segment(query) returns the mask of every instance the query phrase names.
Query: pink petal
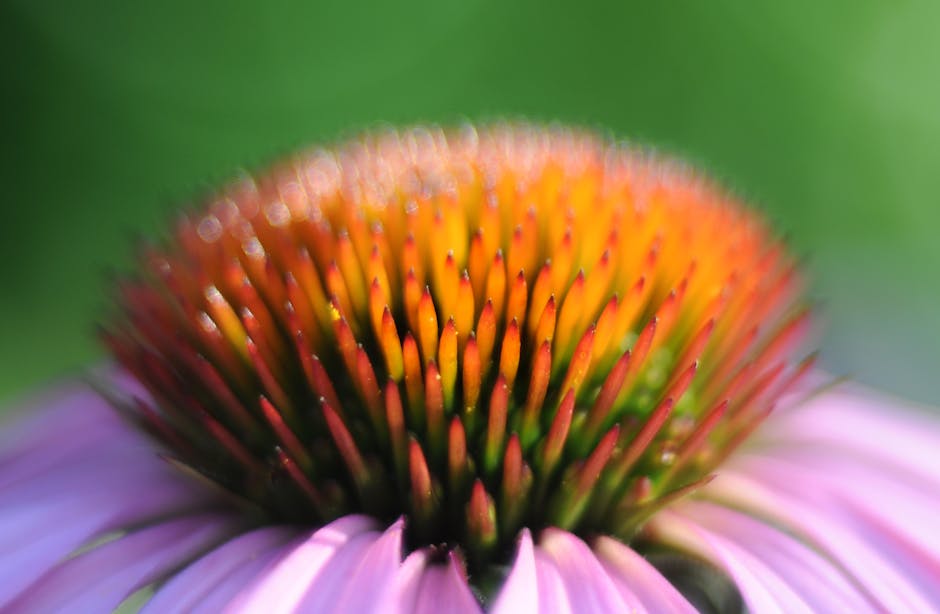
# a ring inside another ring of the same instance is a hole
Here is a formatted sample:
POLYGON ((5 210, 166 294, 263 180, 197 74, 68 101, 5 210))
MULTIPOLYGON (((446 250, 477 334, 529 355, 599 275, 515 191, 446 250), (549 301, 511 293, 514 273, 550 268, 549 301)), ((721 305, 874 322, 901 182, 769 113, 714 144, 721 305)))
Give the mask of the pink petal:
MULTIPOLYGON (((349 582, 356 569, 369 562, 365 557, 380 538, 379 532, 369 531, 354 536, 326 562, 321 569, 308 579, 305 593, 295 608, 301 612, 341 612, 336 607, 338 597, 352 587, 349 582)), ((362 585, 357 587, 359 591, 371 593, 374 597, 380 593, 377 587, 362 585)))
POLYGON ((704 529, 695 522, 669 510, 659 513, 654 520, 656 538, 668 544, 701 557, 724 569, 733 579, 750 610, 755 612, 788 614, 798 612, 812 613, 811 604, 806 603, 769 568, 758 559, 732 542, 704 529))
MULTIPOLYGON (((189 612, 203 604, 206 595, 213 592, 224 580, 245 566, 250 566, 259 559, 265 559, 271 553, 282 550, 284 545, 294 532, 282 527, 270 527, 255 530, 241 535, 222 545, 175 575, 170 581, 157 591, 153 598, 145 606, 141 613, 164 614, 175 612, 189 612)), ((240 584, 236 589, 241 590, 245 584, 240 584)))
POLYGON ((541 614, 570 614, 577 611, 569 599, 565 582, 558 568, 555 564, 552 557, 537 547, 535 553, 535 563, 538 586, 538 601, 541 614))
POLYGON ((791 449, 801 444, 815 445, 823 449, 836 446, 841 454, 888 464, 940 486, 940 456, 936 453, 940 446, 940 427, 934 413, 929 410, 919 410, 901 401, 888 399, 860 388, 845 386, 825 393, 802 405, 777 413, 759 433, 757 441, 761 447, 771 447, 775 444, 791 449))
POLYGON ((933 598, 935 607, 940 608, 940 592, 935 589, 940 581, 940 525, 936 512, 940 507, 940 498, 937 494, 918 491, 903 482, 904 475, 892 480, 885 468, 859 466, 850 462, 809 457, 802 460, 793 454, 794 460, 752 456, 740 468, 765 482, 777 485, 776 492, 810 505, 862 539, 896 568, 905 570, 906 581, 917 585, 925 597, 937 593, 933 598))
POLYGON ((537 614, 539 610, 539 594, 533 543, 529 529, 523 529, 519 539, 519 543, 516 556, 511 569, 490 611, 494 614, 537 614))
POLYGON ((932 592, 924 593, 881 552, 875 547, 868 536, 854 532, 845 526, 841 517, 829 510, 767 488, 763 480, 734 471, 724 471, 701 494, 721 504, 744 511, 753 516, 774 524, 804 542, 830 560, 847 574, 879 604, 879 609, 886 611, 932 611, 928 597, 932 592))
POLYGON ((0 449, 0 488, 5 489, 62 468, 100 449, 127 453, 144 446, 143 442, 123 424, 75 420, 74 416, 85 417, 91 407, 75 407, 69 420, 63 422, 52 412, 41 412, 42 419, 33 432, 27 433, 12 446, 0 449))
POLYGON ((96 612, 111 611, 134 592, 156 581, 233 532, 235 526, 230 518, 216 515, 206 515, 165 522, 116 539, 60 564, 42 578, 5 611, 10 612, 51 612, 55 611, 96 612))
POLYGON ((416 550, 407 556, 384 591, 375 598, 377 609, 385 614, 411 614, 415 611, 425 569, 428 564, 429 557, 428 550, 416 550))
POLYGON ((29 410, 13 409, 16 419, 0 427, 0 488, 4 491, 14 484, 26 482, 34 477, 65 468, 95 452, 119 455, 139 453, 142 448, 153 449, 140 435, 121 421, 113 409, 96 393, 86 387, 73 384, 46 394, 29 404, 29 410))
POLYGON ((414 608, 414 614, 439 614, 444 611, 453 614, 481 614, 481 609, 471 591, 465 577, 452 553, 446 564, 431 564, 426 566, 423 575, 414 608))
POLYGON ((312 535, 276 564, 273 568, 262 574, 234 601, 230 611, 253 612, 276 612, 293 610, 302 600, 313 582, 334 556, 339 552, 354 538, 361 535, 373 540, 379 535, 373 529, 374 521, 364 516, 350 515, 338 519, 316 531, 312 535))
POLYGON ((576 607, 578 612, 596 613, 642 610, 637 600, 632 603, 625 603, 621 594, 588 546, 581 540, 572 534, 562 530, 549 528, 543 532, 538 548, 550 556, 564 583, 569 602, 576 607))
POLYGON ((126 525, 158 517, 178 508, 174 498, 176 483, 154 483, 150 491, 120 490, 115 497, 74 496, 48 500, 39 504, 22 504, 12 508, 6 507, 0 514, 0 540, 4 553, 0 558, 0 606, 12 599, 73 551, 96 537, 126 525))
POLYGON ((614 539, 607 537, 601 537, 596 541, 594 549, 600 561, 620 592, 625 602, 632 603, 639 602, 646 611, 660 613, 695 614, 696 610, 655 567, 644 558, 629 547, 614 539))
POLYGON ((83 441, 97 436, 95 429, 83 428, 96 423, 107 429, 120 422, 99 395, 83 383, 72 382, 47 390, 16 407, 6 409, 4 413, 6 418, 0 429, 0 463, 5 463, 11 458, 36 450, 36 445, 45 441, 49 437, 50 428, 58 433, 63 442, 69 439, 83 441))
POLYGON ((918 412, 900 402, 884 399, 856 388, 844 387, 821 395, 802 406, 792 407, 772 416, 749 447, 734 457, 718 479, 701 494, 779 525, 825 555, 884 609, 940 609, 940 502, 940 420, 926 412, 918 412))
POLYGON ((775 482, 783 492, 809 500, 838 514, 847 514, 859 521, 872 522, 883 527, 907 542, 912 549, 922 551, 923 564, 934 568, 933 579, 940 573, 940 518, 936 511, 940 506, 940 490, 912 477, 909 473, 869 458, 847 458, 838 454, 839 450, 823 451, 795 447, 791 449, 774 449, 762 453, 752 452, 741 457, 736 464, 740 471, 775 482), (885 501, 892 501, 890 506, 883 505, 885 501))
POLYGON ((280 561, 302 541, 296 539, 287 544, 264 553, 253 559, 248 560, 239 566, 209 589, 198 601, 193 608, 185 610, 185 614, 215 614, 233 611, 232 606, 247 585, 249 586, 280 561))
POLYGON ((381 610, 381 604, 376 602, 375 595, 384 593, 397 575, 402 564, 402 542, 405 522, 401 519, 388 528, 381 537, 373 543, 361 559, 357 567, 345 582, 346 588, 341 598, 336 603, 335 612, 376 612, 381 610), (366 586, 370 590, 363 590, 366 586))
POLYGON ((838 568, 801 542, 773 527, 742 513, 709 503, 690 502, 682 507, 682 514, 714 534, 748 552, 770 568, 798 594, 804 597, 818 611, 848 611, 860 613, 876 611, 873 605, 845 576, 838 568))
MULTIPOLYGON (((22 460, 23 469, 28 470, 30 465, 39 469, 46 463, 66 455, 71 450, 85 448, 110 441, 115 434, 120 435, 120 442, 131 442, 147 448, 153 448, 143 435, 127 425, 110 404, 84 381, 69 381, 46 390, 15 407, 5 409, 3 423, 0 427, 0 467, 5 467, 22 460)), ((106 369, 100 376, 101 381, 109 382, 127 394, 145 395, 138 384, 126 376, 106 369)), ((4 470, 0 476, 0 487, 7 477, 4 470)))
POLYGON ((103 534, 152 519, 206 504, 211 498, 157 457, 153 448, 117 419, 105 402, 85 389, 70 389, 68 395, 50 400, 48 407, 4 431, 4 449, 0 457, 0 554, 0 607, 9 602, 75 549, 103 534), (13 432, 20 439, 9 439, 13 432))

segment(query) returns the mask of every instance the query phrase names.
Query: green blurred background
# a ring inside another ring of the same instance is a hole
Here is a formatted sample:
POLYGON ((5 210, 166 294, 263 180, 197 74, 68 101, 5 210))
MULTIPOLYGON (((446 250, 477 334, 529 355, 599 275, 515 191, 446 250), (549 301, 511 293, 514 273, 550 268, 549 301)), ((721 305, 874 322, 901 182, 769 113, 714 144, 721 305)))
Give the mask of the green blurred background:
POLYGON ((126 265, 135 235, 156 233, 175 207, 242 166, 253 168, 308 142, 336 138, 375 124, 525 117, 595 126, 691 160, 764 209, 807 262, 822 311, 824 362, 828 367, 903 396, 940 403, 940 240, 940 2, 749 2, 581 3, 444 1, 363 5, 356 2, 237 5, 233 2, 75 3, 6 0, 0 9, 0 64, 2 68, 0 174, 0 401, 20 395, 44 381, 76 371, 101 355, 90 331, 104 304, 105 271, 126 265))

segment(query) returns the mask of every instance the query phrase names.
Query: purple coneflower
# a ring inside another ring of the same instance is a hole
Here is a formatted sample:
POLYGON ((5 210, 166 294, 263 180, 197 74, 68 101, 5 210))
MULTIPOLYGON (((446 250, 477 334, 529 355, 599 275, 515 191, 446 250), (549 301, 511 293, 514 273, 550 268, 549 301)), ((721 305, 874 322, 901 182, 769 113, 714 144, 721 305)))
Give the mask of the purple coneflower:
POLYGON ((241 180, 179 223, 166 241, 143 251, 137 273, 118 284, 116 307, 102 334, 118 365, 98 375, 98 393, 77 384, 37 402, 34 414, 0 432, 0 610, 14 612, 105 612, 144 594, 147 612, 682 612, 747 608, 755 612, 925 612, 940 609, 940 429, 935 419, 850 387, 827 387, 800 351, 808 318, 793 260, 760 219, 693 174, 582 133, 517 126, 447 132, 420 129, 367 137, 333 151, 316 151, 290 160, 259 178, 241 180))

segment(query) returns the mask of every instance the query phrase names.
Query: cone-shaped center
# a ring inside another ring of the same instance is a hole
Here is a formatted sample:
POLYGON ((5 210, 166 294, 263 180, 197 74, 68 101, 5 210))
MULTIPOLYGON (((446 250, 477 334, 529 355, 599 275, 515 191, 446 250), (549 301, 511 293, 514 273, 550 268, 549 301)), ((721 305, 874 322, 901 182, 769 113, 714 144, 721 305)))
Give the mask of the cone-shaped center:
POLYGON ((421 129, 366 137, 341 148, 299 156, 255 179, 244 179, 210 201, 204 211, 181 221, 168 241, 144 254, 139 275, 120 284, 120 313, 104 336, 117 358, 147 387, 153 399, 137 403, 132 414, 181 461, 278 519, 321 524, 346 513, 361 512, 389 519, 405 514, 413 544, 457 544, 476 567, 503 553, 522 527, 557 526, 580 533, 601 532, 629 539, 652 512, 696 487, 755 426, 805 367, 790 361, 804 318, 792 261, 760 221, 700 178, 586 134, 526 127, 448 132, 421 129))

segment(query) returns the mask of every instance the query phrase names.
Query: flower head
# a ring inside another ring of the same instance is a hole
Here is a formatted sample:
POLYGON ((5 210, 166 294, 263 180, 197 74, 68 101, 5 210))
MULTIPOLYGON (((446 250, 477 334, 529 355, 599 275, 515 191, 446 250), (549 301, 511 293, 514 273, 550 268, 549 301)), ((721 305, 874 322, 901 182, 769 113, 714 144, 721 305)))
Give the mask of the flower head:
MULTIPOLYGON (((149 436, 149 444, 83 399, 78 419, 88 422, 61 459, 85 458, 86 470, 51 461, 46 469, 24 465, 34 450, 15 444, 0 473, 22 487, 62 485, 66 475, 90 483, 67 488, 75 503, 38 498, 47 508, 88 510, 100 493, 90 482, 104 479, 106 516, 43 553, 42 574, 25 574, 5 595, 24 608, 69 594, 61 585, 80 573, 108 578, 107 562, 151 560, 151 572, 115 584, 110 607, 141 586, 164 581, 149 607, 364 611, 408 611, 436 604, 457 610, 571 607, 580 611, 687 610, 693 607, 663 576, 670 564, 709 570, 752 608, 848 603, 876 610, 887 605, 933 603, 928 585, 901 575, 890 591, 867 586, 883 552, 908 546, 903 528, 885 526, 877 505, 857 500, 859 483, 883 490, 916 507, 897 475, 912 483, 909 457, 825 424, 840 399, 785 411, 757 435, 757 453, 735 452, 782 400, 797 398, 812 361, 799 353, 807 318, 793 261, 759 218, 695 174, 584 133, 516 126, 448 132, 422 129, 364 137, 335 151, 319 150, 289 160, 256 179, 244 178, 180 221, 166 240, 142 251, 138 273, 119 284, 117 307, 103 337, 127 376, 112 376, 106 394, 117 409, 149 436), (61 558, 106 532, 141 527, 62 562, 61 558), (883 452, 898 455, 896 470, 864 470, 883 452), (168 573, 232 534, 237 535, 167 581, 168 573), (102 471, 111 449, 128 467, 102 471), (805 584, 814 574, 827 578, 817 592, 805 584)), ((926 546, 912 564, 924 579, 937 579, 937 550, 926 546)), ((35 441, 66 440, 64 425, 24 430, 35 441)), ((884 437, 917 441, 888 420, 884 437)), ((918 477, 939 482, 932 465, 918 477)), ((927 509, 937 510, 936 496, 924 495, 927 509)))

